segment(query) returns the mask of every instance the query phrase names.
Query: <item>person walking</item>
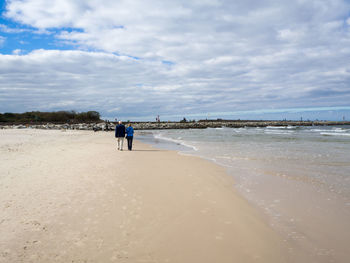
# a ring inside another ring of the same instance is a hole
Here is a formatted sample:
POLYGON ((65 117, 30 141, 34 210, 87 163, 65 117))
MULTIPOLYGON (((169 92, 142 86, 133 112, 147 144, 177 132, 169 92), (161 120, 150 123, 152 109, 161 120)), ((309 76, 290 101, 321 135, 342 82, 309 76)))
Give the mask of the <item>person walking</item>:
POLYGON ((132 126, 131 127, 131 123, 129 123, 128 127, 126 129, 126 135, 127 133, 126 137, 128 144, 128 150, 132 151, 130 150, 132 150, 132 146, 133 138, 134 130, 132 126))
POLYGON ((122 151, 123 149, 123 145, 125 134, 125 127, 122 123, 122 121, 119 121, 119 122, 115 129, 115 137, 117 138, 118 144, 118 150, 122 151))

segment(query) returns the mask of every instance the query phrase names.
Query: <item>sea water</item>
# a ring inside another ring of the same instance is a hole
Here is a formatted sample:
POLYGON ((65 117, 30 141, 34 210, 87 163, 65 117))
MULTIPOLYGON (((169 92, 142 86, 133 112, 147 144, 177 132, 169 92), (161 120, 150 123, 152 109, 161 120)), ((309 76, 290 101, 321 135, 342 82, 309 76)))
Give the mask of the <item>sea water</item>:
POLYGON ((350 242, 350 126, 314 126, 312 127, 276 127, 254 128, 217 128, 181 130, 158 130, 140 133, 139 139, 152 143, 157 147, 177 150, 184 154, 196 155, 213 161, 227 168, 228 173, 234 177, 238 191, 255 206, 264 213, 269 224, 283 235, 284 240, 289 247, 291 254, 305 253, 310 254, 312 262, 350 262, 350 253, 347 247, 350 242))

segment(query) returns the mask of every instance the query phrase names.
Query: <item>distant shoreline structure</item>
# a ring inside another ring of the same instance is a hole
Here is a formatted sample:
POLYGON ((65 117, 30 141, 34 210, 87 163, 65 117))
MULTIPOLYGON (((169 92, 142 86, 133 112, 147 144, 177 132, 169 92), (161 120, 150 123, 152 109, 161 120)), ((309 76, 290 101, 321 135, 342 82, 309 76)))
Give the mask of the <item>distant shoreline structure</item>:
MULTIPOLYGON (((270 126, 272 127, 305 126, 327 126, 350 125, 350 121, 289 121, 253 120, 255 121, 247 120, 202 120, 198 121, 181 121, 177 122, 173 121, 163 122, 131 122, 135 130, 147 130, 170 129, 195 129, 216 128, 220 128, 224 127, 231 128, 258 127, 266 127, 270 126)), ((72 124, 70 123, 27 123, 0 123, 0 129, 20 129, 29 128, 31 129, 76 130, 110 131, 115 129, 116 122, 109 122, 99 121, 101 122, 77 123, 72 124)))

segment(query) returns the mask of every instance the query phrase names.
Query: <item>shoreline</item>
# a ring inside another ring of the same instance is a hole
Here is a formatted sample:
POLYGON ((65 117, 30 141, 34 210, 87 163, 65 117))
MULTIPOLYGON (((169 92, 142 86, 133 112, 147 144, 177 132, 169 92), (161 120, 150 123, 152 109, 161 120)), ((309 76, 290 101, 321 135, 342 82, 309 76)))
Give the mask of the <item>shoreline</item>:
MULTIPOLYGON (((222 153, 216 159, 215 154, 208 154, 203 148, 217 153, 216 149, 211 140, 207 140, 208 148, 196 141, 191 143, 192 136, 205 136, 203 132, 192 131, 178 131, 157 133, 155 141, 163 139, 167 142, 171 141, 173 144, 190 145, 194 148, 199 148, 194 151, 178 150, 183 156, 196 156, 226 168, 227 173, 235 180, 235 190, 246 200, 262 214, 266 216, 266 220, 274 230, 278 232, 284 239, 290 250, 297 254, 309 254, 309 259, 305 261, 296 260, 295 262, 347 262, 349 256, 346 245, 350 239, 349 233, 343 231, 349 227, 349 219, 348 200, 334 192, 334 184, 331 189, 324 188, 320 189, 317 180, 313 181, 293 170, 288 170, 283 174, 276 172, 268 166, 260 166, 259 173, 253 162, 237 163, 236 167, 229 162, 223 161, 227 152, 222 153), (256 176, 261 172, 265 176, 256 176)), ((161 142, 156 142, 151 144, 157 146, 161 142)), ((217 132, 214 130, 209 130, 205 132, 217 132)), ((276 157, 269 156, 270 160, 276 157)), ((305 166, 305 172, 309 171, 305 166)))
POLYGON ((222 167, 198 157, 183 156, 174 151, 159 150, 135 140, 134 152, 117 151, 115 140, 110 134, 72 131, 9 130, 1 132, 7 143, 2 142, 0 155, 3 174, 0 183, 1 210, 0 227, 2 234, 0 238, 0 262, 18 261, 25 262, 66 262, 71 260, 93 262, 297 262, 306 262, 303 255, 293 255, 288 252, 288 247, 279 235, 269 227, 262 215, 234 190, 233 180, 222 167))

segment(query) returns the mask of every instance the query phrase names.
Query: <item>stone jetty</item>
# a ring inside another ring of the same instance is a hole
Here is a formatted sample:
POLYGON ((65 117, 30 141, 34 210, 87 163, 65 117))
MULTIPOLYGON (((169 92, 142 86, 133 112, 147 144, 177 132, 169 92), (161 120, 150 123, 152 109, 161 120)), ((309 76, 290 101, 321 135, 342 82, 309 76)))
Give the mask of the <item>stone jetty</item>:
MULTIPOLYGON (((287 127, 288 126, 321 126, 344 125, 350 125, 350 121, 255 121, 233 120, 206 120, 202 121, 180 122, 131 122, 135 130, 145 130, 168 129, 194 129, 215 128, 228 127, 232 128, 253 127, 263 127, 272 126, 276 127, 281 126, 287 127)), ((49 123, 43 124, 2 124, 0 122, 0 129, 27 129, 66 130, 82 130, 105 131, 110 131, 114 130, 116 123, 110 122, 100 122, 96 123, 60 124, 49 123)))

